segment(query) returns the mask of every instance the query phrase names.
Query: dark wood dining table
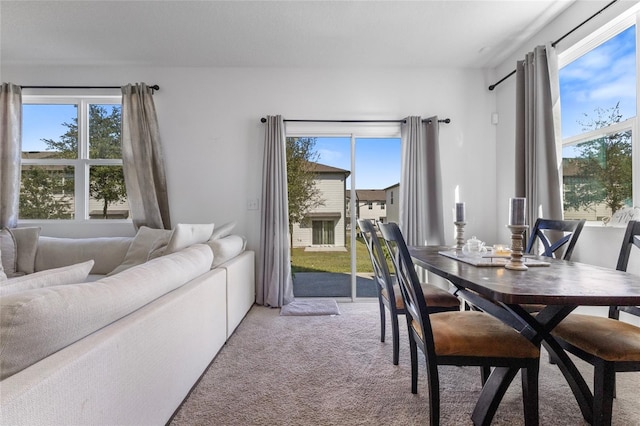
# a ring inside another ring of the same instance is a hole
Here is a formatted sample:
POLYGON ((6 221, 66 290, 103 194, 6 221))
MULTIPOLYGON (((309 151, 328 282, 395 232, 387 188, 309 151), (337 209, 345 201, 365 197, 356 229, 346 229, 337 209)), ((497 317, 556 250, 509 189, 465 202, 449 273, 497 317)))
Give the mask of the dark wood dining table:
MULTIPOLYGON (((608 306, 612 305, 629 306, 640 305, 640 277, 629 273, 582 263, 540 257, 534 259, 546 261, 547 266, 532 266, 526 271, 509 270, 502 266, 475 266, 451 256, 451 248, 440 246, 408 247, 415 264, 449 281, 455 288, 456 293, 474 306, 498 318, 518 331, 536 345, 544 345, 565 377, 578 403, 584 419, 592 425, 593 415, 593 396, 585 380, 567 354, 550 333, 556 325, 578 306, 608 306), (523 305, 546 305, 536 314, 532 314, 523 305), (439 253, 447 251, 449 257, 439 253)), ((495 368, 484 386, 472 416, 474 424, 485 424, 488 413, 497 407, 504 392, 518 372, 517 369, 495 368)))

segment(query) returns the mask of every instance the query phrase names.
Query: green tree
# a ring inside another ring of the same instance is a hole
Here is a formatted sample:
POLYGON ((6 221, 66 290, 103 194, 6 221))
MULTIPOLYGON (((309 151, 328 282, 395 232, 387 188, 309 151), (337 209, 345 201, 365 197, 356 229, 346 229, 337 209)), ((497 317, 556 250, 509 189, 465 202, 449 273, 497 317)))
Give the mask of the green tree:
MULTIPOLYGON (((572 162, 580 177, 580 181, 572 185, 565 198, 565 209, 595 209, 597 204, 603 203, 614 213, 625 205, 632 195, 632 160, 631 131, 623 131, 604 136, 575 146, 580 154, 572 162)), ((596 108, 595 113, 595 118, 584 114, 586 120, 578 123, 583 126, 583 132, 606 127, 621 121, 622 117, 618 104, 608 109, 596 108)))
POLYGON ((290 238, 292 238, 294 223, 302 223, 309 211, 324 204, 320 191, 316 186, 316 175, 314 169, 315 164, 320 155, 314 150, 316 141, 316 138, 305 138, 287 137, 286 142, 287 178, 288 184, 289 226, 290 238))
MULTIPOLYGON (((114 106, 109 111, 102 105, 90 104, 89 109, 89 159, 117 159, 122 157, 121 142, 121 108, 114 106)), ((123 171, 121 166, 100 166, 91 166, 89 178, 89 195, 93 198, 101 201, 102 207, 102 217, 107 218, 108 206, 126 200, 126 191, 123 171)), ((49 139, 43 139, 49 149, 55 152, 53 158, 75 159, 78 155, 78 121, 75 117, 71 123, 61 123, 68 131, 57 140, 49 139)))
POLYGON ((64 179, 65 175, 64 169, 60 170, 47 169, 43 167, 36 166, 34 167, 25 167, 22 172, 21 183, 21 191, 19 201, 20 218, 25 219, 72 219, 71 199, 66 194, 70 187, 73 192, 73 179, 69 180, 64 179))

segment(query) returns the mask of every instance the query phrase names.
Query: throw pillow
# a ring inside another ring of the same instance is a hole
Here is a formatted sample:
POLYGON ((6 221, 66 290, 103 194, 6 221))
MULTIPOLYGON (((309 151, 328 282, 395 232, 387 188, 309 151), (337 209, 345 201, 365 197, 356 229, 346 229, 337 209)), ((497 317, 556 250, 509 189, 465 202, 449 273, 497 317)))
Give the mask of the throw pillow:
POLYGON ((174 229, 170 239, 165 250, 165 254, 170 254, 178 251, 195 244, 207 242, 211 237, 214 227, 214 223, 209 224, 177 224, 174 229))
POLYGON ((9 230, 13 235, 16 246, 16 271, 27 274, 35 273, 35 261, 38 244, 38 240, 41 229, 40 227, 26 227, 24 228, 14 228, 9 230))
POLYGON ((16 276, 16 244, 13 235, 7 228, 0 230, 0 253, 3 270, 7 277, 11 277, 16 276))
POLYGON ((121 264, 106 275, 110 276, 123 271, 131 267, 144 263, 150 259, 150 254, 155 247, 158 240, 166 240, 171 234, 171 230, 155 229, 143 226, 138 229, 138 230, 121 264))
POLYGON ((0 288, 0 296, 4 296, 28 290, 59 285, 82 283, 86 280, 89 273, 94 264, 94 260, 89 260, 78 264, 47 270, 41 271, 23 276, 9 279, 0 288))
POLYGON ((237 222, 233 221, 225 224, 221 226, 216 228, 213 232, 209 240, 213 240, 226 237, 227 236, 231 235, 231 231, 235 228, 237 222))
POLYGON ((238 235, 230 235, 228 236, 208 241, 207 243, 212 249, 214 256, 211 267, 212 269, 222 264, 235 257, 244 251, 246 246, 246 241, 245 237, 238 235))
POLYGON ((170 240, 172 235, 172 231, 167 230, 165 235, 160 238, 158 238, 150 250, 149 259, 150 260, 163 256, 165 253, 167 245, 170 240))

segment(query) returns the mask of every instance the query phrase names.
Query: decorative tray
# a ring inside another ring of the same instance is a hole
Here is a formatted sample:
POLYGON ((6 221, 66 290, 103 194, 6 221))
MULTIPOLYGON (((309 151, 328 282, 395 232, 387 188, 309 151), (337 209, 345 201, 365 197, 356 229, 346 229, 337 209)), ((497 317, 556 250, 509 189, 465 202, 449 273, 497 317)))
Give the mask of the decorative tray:
MULTIPOLYGON (((465 263, 480 267, 504 267, 511 257, 507 255, 501 255, 487 254, 480 256, 470 256, 456 253, 455 251, 439 251, 439 254, 465 263)), ((530 267, 539 266, 550 266, 549 262, 544 261, 532 258, 525 255, 522 259, 525 265, 530 267)))

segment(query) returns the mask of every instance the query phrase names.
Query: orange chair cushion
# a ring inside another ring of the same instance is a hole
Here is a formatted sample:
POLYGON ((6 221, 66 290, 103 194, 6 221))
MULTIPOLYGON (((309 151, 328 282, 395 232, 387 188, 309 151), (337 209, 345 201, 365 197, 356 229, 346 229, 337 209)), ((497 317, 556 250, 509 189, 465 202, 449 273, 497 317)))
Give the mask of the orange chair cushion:
POLYGON ((640 361, 640 328, 625 322, 603 317, 579 314, 570 314, 552 331, 552 335, 559 337, 576 347, 586 352, 608 361, 640 361))
MULTIPOLYGON (((460 300, 445 290, 430 284, 421 284, 422 290, 428 307, 460 307, 460 300)), ((404 302, 399 285, 393 285, 394 291, 396 308, 403 310, 404 308, 404 302)), ((382 288, 381 293, 387 300, 389 299, 387 290, 382 288)))
MULTIPOLYGON (((429 315, 432 328, 436 355, 442 356, 507 357, 516 358, 538 358, 540 353, 539 349, 518 332, 490 315, 479 311, 451 311, 429 315)), ((423 332, 418 322, 414 320, 411 325, 421 337, 423 332)))

